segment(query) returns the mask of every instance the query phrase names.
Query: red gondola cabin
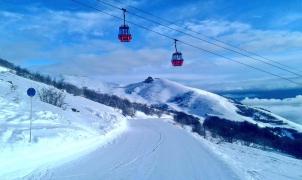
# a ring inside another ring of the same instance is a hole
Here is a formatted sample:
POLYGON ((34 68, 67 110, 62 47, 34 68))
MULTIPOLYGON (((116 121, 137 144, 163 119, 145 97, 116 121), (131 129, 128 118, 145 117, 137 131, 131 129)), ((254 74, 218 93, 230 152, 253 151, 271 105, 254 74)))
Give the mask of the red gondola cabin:
POLYGON ((175 52, 174 54, 173 52, 172 59, 171 61, 173 66, 182 66, 183 65, 183 61, 184 61, 182 57, 182 53, 178 52, 175 52))
POLYGON ((177 44, 176 44, 178 40, 176 38, 174 41, 175 51, 176 52, 172 54, 172 58, 171 62, 173 66, 182 66, 184 61, 182 57, 182 53, 180 52, 178 52, 177 48, 177 44))
POLYGON ((129 26, 125 25, 123 25, 119 27, 119 32, 118 37, 121 42, 130 42, 132 39, 132 35, 131 37, 129 26))

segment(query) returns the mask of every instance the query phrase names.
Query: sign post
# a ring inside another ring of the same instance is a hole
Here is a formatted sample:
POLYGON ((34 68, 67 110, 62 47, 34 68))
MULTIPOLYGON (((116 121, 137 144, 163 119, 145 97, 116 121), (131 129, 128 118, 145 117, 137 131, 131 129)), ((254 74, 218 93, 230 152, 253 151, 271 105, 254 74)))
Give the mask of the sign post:
POLYGON ((35 95, 36 94, 36 90, 33 88, 28 88, 27 93, 27 94, 30 98, 30 132, 29 143, 31 143, 31 136, 32 122, 32 99, 35 95))

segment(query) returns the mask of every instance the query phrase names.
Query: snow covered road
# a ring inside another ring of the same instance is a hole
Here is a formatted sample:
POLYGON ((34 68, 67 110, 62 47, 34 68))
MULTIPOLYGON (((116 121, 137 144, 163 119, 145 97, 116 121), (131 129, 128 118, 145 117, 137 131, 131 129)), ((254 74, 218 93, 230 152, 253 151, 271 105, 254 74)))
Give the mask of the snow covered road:
POLYGON ((43 173, 35 173, 29 179, 71 179, 90 179, 88 180, 101 179, 157 179, 204 179, 208 180, 215 179, 215 180, 222 179, 238 179, 237 175, 222 161, 215 156, 206 146, 193 137, 186 131, 160 119, 134 119, 129 121, 129 130, 106 146, 98 149, 87 155, 75 160, 62 165, 53 169, 48 170, 43 173))

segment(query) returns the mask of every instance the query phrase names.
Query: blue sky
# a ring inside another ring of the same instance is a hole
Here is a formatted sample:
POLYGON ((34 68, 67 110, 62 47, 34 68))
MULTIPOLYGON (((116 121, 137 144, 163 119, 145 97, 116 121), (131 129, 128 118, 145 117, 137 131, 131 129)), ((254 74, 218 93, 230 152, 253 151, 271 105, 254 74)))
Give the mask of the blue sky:
MULTIPOLYGON (((278 88, 295 87, 295 85, 223 59, 179 44, 179 49, 184 53, 185 65, 181 68, 171 68, 170 63, 171 54, 174 50, 172 41, 133 26, 131 26, 133 37, 133 42, 126 44, 121 44, 117 39, 117 31, 121 21, 80 6, 69 0, 54 0, 50 1, 28 0, 0 0, 0 57, 34 70, 52 74, 79 75, 96 77, 103 81, 111 81, 125 84, 141 80, 150 75, 157 77, 175 80, 188 85, 208 89, 245 89, 278 88)), ((246 49, 291 66, 302 71, 301 53, 302 43, 302 2, 298 0, 291 0, 287 1, 279 0, 272 1, 258 0, 249 1, 243 0, 198 0, 176 1, 170 0, 138 1, 128 0, 123 2, 160 16, 182 26, 246 49)), ((290 78, 290 74, 218 48, 139 19, 129 15, 130 20, 166 34, 227 56, 234 59, 256 66, 290 78)), ((99 8, 118 16, 122 15, 120 11, 98 4, 99 8)), ((97 4, 96 0, 78 0, 86 3, 97 4)), ((106 0, 123 7, 113 0, 106 0)), ((301 78, 295 80, 302 82, 301 78)))

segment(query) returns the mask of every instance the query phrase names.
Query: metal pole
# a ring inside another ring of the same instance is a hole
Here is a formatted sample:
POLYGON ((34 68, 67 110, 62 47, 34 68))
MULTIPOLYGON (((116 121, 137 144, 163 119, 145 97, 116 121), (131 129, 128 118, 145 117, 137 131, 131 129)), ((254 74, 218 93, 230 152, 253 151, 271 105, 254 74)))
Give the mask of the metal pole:
POLYGON ((30 97, 30 134, 29 143, 31 143, 31 136, 32 122, 32 97, 30 97))
POLYGON ((124 27, 126 25, 125 20, 126 22, 125 17, 126 9, 122 8, 123 13, 123 17, 124 27))
POLYGON ((125 20, 125 10, 124 13, 124 27, 126 25, 125 20))
POLYGON ((176 39, 174 39, 175 51, 178 52, 177 49, 177 45, 176 44, 178 40, 176 39))

